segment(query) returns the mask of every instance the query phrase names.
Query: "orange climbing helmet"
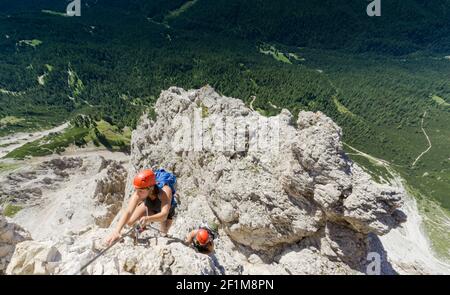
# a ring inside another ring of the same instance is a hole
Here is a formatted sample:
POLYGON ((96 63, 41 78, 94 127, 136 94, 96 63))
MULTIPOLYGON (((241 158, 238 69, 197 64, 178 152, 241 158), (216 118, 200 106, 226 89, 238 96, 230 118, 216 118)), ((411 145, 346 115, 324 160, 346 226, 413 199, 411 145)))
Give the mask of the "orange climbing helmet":
POLYGON ((196 238, 200 245, 204 245, 208 243, 210 238, 209 235, 208 231, 205 229, 200 229, 197 231, 196 238))
POLYGON ((154 172, 151 170, 147 169, 142 171, 135 176, 133 183, 135 188, 138 189, 145 189, 155 185, 156 184, 156 180, 154 172))

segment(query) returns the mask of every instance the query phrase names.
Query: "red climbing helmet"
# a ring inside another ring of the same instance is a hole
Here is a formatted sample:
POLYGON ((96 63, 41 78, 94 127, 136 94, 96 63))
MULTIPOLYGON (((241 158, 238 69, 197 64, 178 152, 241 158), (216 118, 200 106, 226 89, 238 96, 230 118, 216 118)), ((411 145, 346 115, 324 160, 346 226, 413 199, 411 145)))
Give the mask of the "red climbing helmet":
POLYGON ((145 189, 155 185, 156 184, 156 180, 155 175, 152 170, 143 170, 135 176, 133 183, 135 188, 138 189, 145 189))
POLYGON ((209 239, 209 234, 207 230, 205 229, 200 229, 197 231, 196 238, 199 243, 199 244, 204 245, 208 243, 209 239))

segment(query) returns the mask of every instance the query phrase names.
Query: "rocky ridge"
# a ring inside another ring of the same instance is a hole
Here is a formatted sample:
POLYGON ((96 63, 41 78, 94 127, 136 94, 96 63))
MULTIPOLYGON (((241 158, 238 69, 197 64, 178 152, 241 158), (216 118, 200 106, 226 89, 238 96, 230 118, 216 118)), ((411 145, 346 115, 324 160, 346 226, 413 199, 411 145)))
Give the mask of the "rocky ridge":
MULTIPOLYGON (((132 137, 131 154, 124 193, 113 200, 124 198, 123 207, 132 191, 131 181, 136 172, 144 168, 163 168, 177 174, 177 216, 168 238, 164 238, 149 230, 144 244, 135 244, 130 237, 118 244, 86 269, 87 274, 344 274, 366 273, 371 239, 387 233, 405 220, 405 215, 398 209, 402 203, 402 193, 392 187, 375 183, 363 170, 345 155, 341 141, 342 131, 333 121, 322 113, 300 112, 296 121, 288 110, 282 110, 278 116, 266 118, 248 108, 241 100, 222 96, 208 86, 199 89, 186 91, 176 86, 162 92, 155 106, 156 119, 144 114, 132 137), (200 254, 179 242, 191 229, 205 221, 213 221, 220 225, 215 255, 208 256, 200 254)), ((77 231, 68 232, 50 242, 19 242, 7 270, 9 274, 39 273, 60 274, 75 273, 80 266, 94 256, 103 246, 101 242, 109 230, 98 228, 112 221, 108 220, 77 231), (25 254, 32 250, 40 257, 47 257, 47 268, 42 268, 42 261, 25 254)), ((395 272, 389 264, 380 270, 385 274, 395 272)), ((109 198, 97 197, 98 202, 109 198)), ((114 181, 102 185, 109 187, 114 181)))

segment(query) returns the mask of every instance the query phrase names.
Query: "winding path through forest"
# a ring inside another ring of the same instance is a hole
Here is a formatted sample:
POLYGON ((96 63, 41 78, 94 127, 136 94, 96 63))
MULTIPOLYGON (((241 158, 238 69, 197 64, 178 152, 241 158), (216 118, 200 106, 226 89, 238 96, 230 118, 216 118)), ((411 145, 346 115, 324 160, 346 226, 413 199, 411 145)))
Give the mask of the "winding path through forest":
POLYGON ((419 161, 422 156, 429 152, 429 151, 432 147, 432 144, 423 126, 424 122, 424 119, 427 113, 425 110, 423 117, 422 116, 421 127, 422 131, 424 134, 428 142, 429 146, 429 147, 416 158, 412 165, 413 167, 419 161))

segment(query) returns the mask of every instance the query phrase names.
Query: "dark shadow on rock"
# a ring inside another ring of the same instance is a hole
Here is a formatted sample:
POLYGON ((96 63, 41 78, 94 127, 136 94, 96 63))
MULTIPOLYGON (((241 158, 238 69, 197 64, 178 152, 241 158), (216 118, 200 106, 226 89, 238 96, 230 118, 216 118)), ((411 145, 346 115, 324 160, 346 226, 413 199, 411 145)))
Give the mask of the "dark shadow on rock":
POLYGON ((396 210, 392 213, 392 216, 396 219, 399 224, 402 223, 406 222, 407 220, 407 215, 402 211, 398 209, 396 210))
POLYGON ((379 269, 379 275, 394 275, 398 274, 394 269, 388 260, 388 255, 381 242, 378 236, 374 234, 365 235, 355 231, 343 225, 328 223, 325 229, 316 238, 306 239, 301 242, 299 246, 308 247, 317 247, 318 250, 323 247, 332 249, 336 256, 327 255, 327 258, 336 262, 341 261, 357 272, 361 272, 367 274, 371 274, 379 269), (375 260, 379 258, 379 266, 375 260), (322 245, 326 243, 329 245, 322 245))
POLYGON ((220 264, 218 259, 214 253, 213 253, 209 255, 208 255, 211 259, 213 263, 219 270, 221 275, 225 275, 226 273, 225 268, 220 264))
POLYGON ((377 216, 377 220, 381 223, 388 227, 391 230, 401 226, 407 219, 407 215, 402 211, 400 209, 396 209, 389 215, 384 214, 386 213, 374 214, 377 216))

